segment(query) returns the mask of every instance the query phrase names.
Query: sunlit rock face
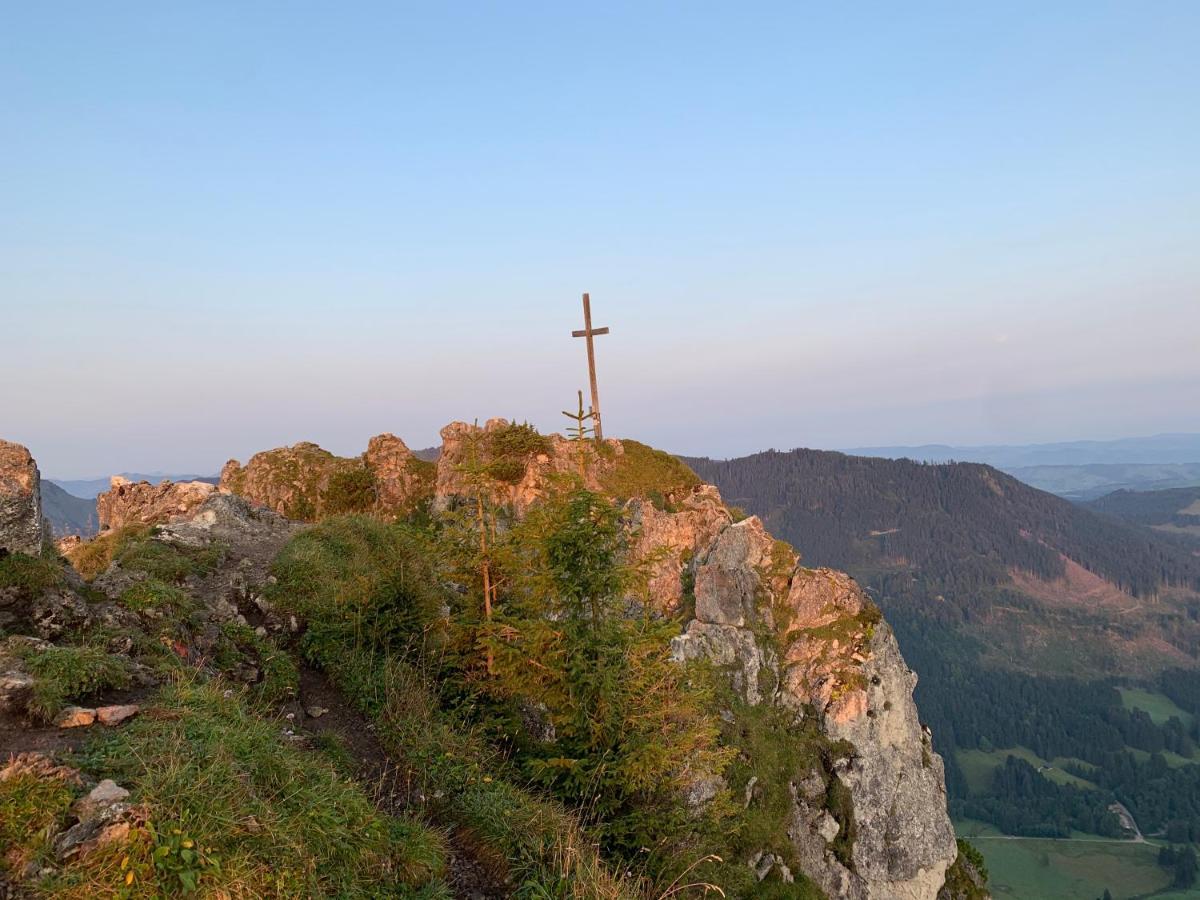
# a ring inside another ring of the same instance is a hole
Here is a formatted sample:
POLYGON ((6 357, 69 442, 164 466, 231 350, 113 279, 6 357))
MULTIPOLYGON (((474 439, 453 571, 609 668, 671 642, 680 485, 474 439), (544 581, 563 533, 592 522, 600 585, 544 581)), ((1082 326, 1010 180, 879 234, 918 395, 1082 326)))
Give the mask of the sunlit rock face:
POLYGON ((520 516, 564 479, 582 477, 585 486, 594 491, 601 490, 604 475, 614 467, 613 459, 623 453, 621 442, 614 440, 604 442, 605 452, 601 453, 591 441, 577 442, 556 434, 521 439, 520 427, 502 418, 492 418, 482 426, 456 421, 441 429, 442 446, 438 460, 434 503, 436 508, 445 509, 461 498, 472 497, 484 490, 492 502, 520 516))
POLYGON ((40 492, 40 475, 36 463, 26 447, 0 439, 0 548, 15 552, 35 554, 40 552, 49 535, 42 514, 40 492))
MULTIPOLYGON (((958 853, 947 810, 943 765, 919 720, 912 693, 917 678, 904 662, 890 628, 854 581, 845 573, 801 566, 791 549, 772 538, 755 516, 735 524, 712 516, 698 529, 695 508, 672 513, 643 514, 640 553, 652 553, 657 542, 686 559, 676 583, 667 569, 659 573, 657 602, 666 610, 694 601, 694 614, 672 646, 677 659, 706 658, 729 674, 734 688, 747 705, 772 704, 794 711, 797 724, 813 716, 829 741, 853 746, 831 772, 797 771, 791 784, 793 806, 788 835, 803 871, 832 897, 860 900, 935 900, 958 853), (842 827, 828 809, 829 779, 837 779, 849 793, 853 811, 854 838, 848 859, 832 849, 842 827), (690 556, 680 551, 699 535, 712 533, 690 556), (681 585, 691 582, 695 596, 684 598, 681 585), (665 596, 680 585, 678 600, 665 596)), ((775 862, 763 855, 755 866, 770 871, 775 862)))
POLYGON ((212 483, 195 481, 174 483, 167 479, 154 486, 146 481, 134 483, 120 476, 112 476, 110 490, 97 496, 97 514, 102 530, 115 530, 132 524, 157 524, 188 515, 193 510, 201 505, 216 488, 212 483))

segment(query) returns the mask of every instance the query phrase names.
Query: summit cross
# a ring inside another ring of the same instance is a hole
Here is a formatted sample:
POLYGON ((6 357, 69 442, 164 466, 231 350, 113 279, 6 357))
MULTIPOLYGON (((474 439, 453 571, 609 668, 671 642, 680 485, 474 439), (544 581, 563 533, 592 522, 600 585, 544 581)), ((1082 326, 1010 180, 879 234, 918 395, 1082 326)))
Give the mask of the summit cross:
POLYGON ((594 421, 594 434, 597 441, 603 440, 594 351, 593 336, 609 334, 609 327, 593 329, 591 322, 590 297, 588 293, 584 293, 582 297, 584 317, 584 329, 572 331, 572 337, 586 337, 587 355, 590 381, 592 414, 594 421))

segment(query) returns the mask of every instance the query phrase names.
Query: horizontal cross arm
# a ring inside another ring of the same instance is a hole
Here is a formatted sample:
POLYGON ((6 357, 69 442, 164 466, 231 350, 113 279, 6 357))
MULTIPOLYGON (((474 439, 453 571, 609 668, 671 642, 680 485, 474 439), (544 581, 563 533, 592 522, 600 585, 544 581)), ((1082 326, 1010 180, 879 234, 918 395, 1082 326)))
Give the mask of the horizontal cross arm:
POLYGON ((604 335, 609 333, 609 327, 603 327, 601 328, 593 329, 589 332, 588 330, 576 330, 572 331, 572 337, 586 337, 590 335, 604 335))

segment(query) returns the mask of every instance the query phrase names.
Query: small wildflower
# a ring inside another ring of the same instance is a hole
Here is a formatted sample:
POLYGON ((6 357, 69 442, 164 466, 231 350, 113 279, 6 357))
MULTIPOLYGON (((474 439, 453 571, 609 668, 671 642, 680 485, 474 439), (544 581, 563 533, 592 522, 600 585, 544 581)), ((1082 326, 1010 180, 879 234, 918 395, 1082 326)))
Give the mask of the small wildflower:
POLYGON ((493 779, 489 776, 484 776, 481 780, 485 783, 491 783, 493 779))

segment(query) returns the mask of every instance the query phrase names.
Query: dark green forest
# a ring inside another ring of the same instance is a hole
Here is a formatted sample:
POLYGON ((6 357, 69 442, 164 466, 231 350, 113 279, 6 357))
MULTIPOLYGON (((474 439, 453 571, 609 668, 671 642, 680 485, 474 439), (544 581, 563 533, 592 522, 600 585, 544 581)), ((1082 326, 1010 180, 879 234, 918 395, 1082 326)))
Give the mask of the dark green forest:
MULTIPOLYGON (((994 608, 1014 610, 1052 630, 1055 619, 1013 586, 1009 572, 1017 568, 1051 580, 1064 574, 1063 554, 1137 598, 1154 598, 1167 588, 1200 590, 1200 561, 1181 542, 1035 489, 990 467, 966 463, 929 464, 796 449, 786 453, 771 451, 736 460, 685 459, 702 478, 718 485, 728 502, 761 516, 775 534, 792 542, 808 564, 846 569, 863 583, 888 615, 907 661, 920 676, 915 698, 944 761, 953 815, 986 821, 1011 834, 1059 838, 1078 831, 1117 837, 1123 832, 1109 805, 1124 803, 1146 834, 1162 833, 1177 841, 1200 840, 1200 764, 1185 764, 1200 746, 1200 675, 1176 667, 1142 679, 1146 688, 1166 695, 1193 718, 1187 727, 1178 717, 1157 725, 1145 711, 1123 708, 1115 677, 1068 677, 1018 665, 995 666, 979 622, 995 627, 994 608), (970 789, 955 750, 995 753, 998 761, 985 788, 970 789), (1090 787, 1051 781, 1026 760, 1003 752, 1022 746, 1044 760, 1059 760, 1063 772, 1084 779, 1090 787)), ((1160 611, 1141 623, 1101 623, 1108 634, 1133 640, 1147 622, 1181 650, 1196 656, 1200 606, 1194 599, 1160 611)), ((1100 617, 1085 607, 1076 616, 1100 617)))
POLYGON ((1152 491, 1138 491, 1122 490, 1111 493, 1086 504, 1088 508, 1102 514, 1132 523, 1153 527, 1174 529, 1166 532, 1158 531, 1165 538, 1172 539, 1194 548, 1200 544, 1200 486, 1152 491))

